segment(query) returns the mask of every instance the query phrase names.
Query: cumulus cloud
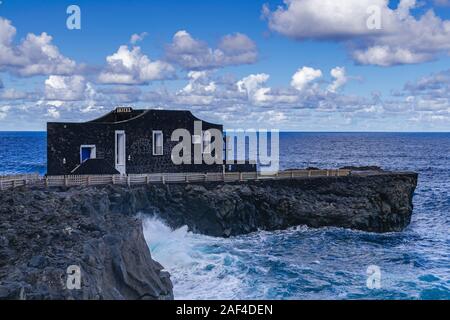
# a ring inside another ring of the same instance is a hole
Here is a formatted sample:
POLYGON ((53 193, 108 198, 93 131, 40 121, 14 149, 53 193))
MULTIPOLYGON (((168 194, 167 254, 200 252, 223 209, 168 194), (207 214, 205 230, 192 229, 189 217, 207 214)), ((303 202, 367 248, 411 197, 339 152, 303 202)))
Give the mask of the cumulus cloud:
POLYGON ((85 95, 86 85, 86 81, 84 77, 79 75, 71 76, 62 76, 52 75, 47 79, 45 81, 45 96, 47 100, 77 101, 84 99, 85 95))
POLYGON ((52 37, 44 32, 39 35, 29 33, 23 41, 16 46, 13 41, 16 34, 16 30, 9 20, 0 17, 0 70, 8 70, 20 76, 25 77, 40 75, 56 74, 61 75, 70 74, 74 72, 77 66, 74 61, 62 55, 57 47, 52 44, 52 37))
POLYGON ((348 79, 345 68, 343 67, 334 67, 330 72, 331 76, 335 79, 334 80, 328 87, 328 91, 335 93, 336 91, 347 83, 348 79))
POLYGON ((303 67, 299 69, 298 69, 296 73, 292 76, 291 85, 291 86, 300 91, 302 91, 307 88, 308 85, 317 79, 322 77, 322 71, 320 70, 309 67, 303 67))
POLYGON ((177 92, 174 99, 174 103, 184 105, 210 105, 214 101, 216 89, 216 83, 209 79, 208 73, 204 71, 190 71, 188 74, 188 78, 189 80, 187 85, 177 92))
POLYGON ((139 34, 133 34, 130 38, 130 42, 133 46, 134 45, 143 40, 148 34, 147 32, 143 32, 139 34))
POLYGON ((54 107, 50 107, 52 108, 48 108, 46 115, 51 118, 56 119, 60 118, 60 111, 59 111, 54 107))
POLYGON ((194 38, 184 29, 175 33, 171 43, 166 48, 166 55, 168 60, 173 62, 188 70, 203 70, 208 69, 221 68, 225 66, 234 65, 250 64, 256 62, 258 55, 256 45, 250 38, 243 34, 237 33, 222 37, 216 49, 211 48, 204 42, 194 38))
POLYGON ((415 0, 401 0, 397 8, 393 9, 388 6, 389 1, 383 0, 349 0, 343 1, 325 0, 321 1, 311 0, 284 0, 285 4, 272 12, 267 6, 263 7, 263 12, 268 21, 269 28, 274 31, 297 40, 313 39, 343 41, 350 50, 350 54, 356 63, 384 66, 419 63, 435 59, 440 53, 448 54, 450 50, 450 20, 444 20, 438 17, 432 9, 419 16, 412 14, 412 10, 419 6, 419 2, 415 0), (369 8, 378 8, 380 13, 381 29, 369 28, 367 24, 369 19, 375 13, 369 8))
POLYGON ((263 74, 252 74, 242 79, 236 83, 239 92, 243 93, 247 96, 248 101, 256 105, 277 104, 290 104, 295 103, 299 98, 294 94, 287 92, 276 91, 269 87, 265 86, 270 76, 267 74, 261 73, 263 74))
POLYGON ((117 52, 107 57, 107 67, 100 74, 98 78, 98 82, 105 84, 144 84, 156 80, 172 79, 175 75, 175 70, 172 65, 164 61, 158 60, 152 61, 146 55, 142 53, 140 47, 135 46, 131 49, 125 45, 119 47, 117 52))

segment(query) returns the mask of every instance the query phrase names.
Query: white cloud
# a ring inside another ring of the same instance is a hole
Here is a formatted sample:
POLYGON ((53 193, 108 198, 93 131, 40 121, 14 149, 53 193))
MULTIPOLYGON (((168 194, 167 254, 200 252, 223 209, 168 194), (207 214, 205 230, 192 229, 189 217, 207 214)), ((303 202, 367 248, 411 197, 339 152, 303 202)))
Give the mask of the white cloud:
POLYGON ((252 74, 242 79, 236 83, 239 92, 245 93, 247 100, 256 105, 279 104, 290 104, 295 103, 299 98, 294 94, 279 92, 275 92, 272 88, 264 86, 268 80, 270 76, 267 74, 261 73, 263 74, 252 74))
POLYGON ((298 40, 310 39, 344 41, 349 49, 352 57, 356 63, 384 66, 419 63, 432 60, 441 54, 448 54, 450 50, 450 20, 444 20, 438 17, 432 9, 419 16, 414 15, 410 12, 419 6, 419 2, 415 0, 401 0, 397 9, 390 9, 387 0, 348 0, 344 1, 326 0, 321 1, 311 0, 285 0, 285 5, 272 12, 266 5, 263 9, 264 14, 268 20, 269 28, 279 33, 298 40), (381 30, 368 28, 367 23, 370 13, 367 9, 373 6, 380 8, 381 30))
POLYGON ((143 32, 139 34, 133 34, 130 38, 130 42, 133 46, 134 45, 143 40, 148 34, 147 32, 143 32))
POLYGON ((51 100, 74 101, 83 100, 85 96, 86 82, 84 77, 79 75, 73 76, 62 76, 52 75, 47 79, 45 81, 45 97, 47 100, 51 100))
POLYGON ((199 70, 219 68, 226 66, 233 65, 250 64, 256 62, 258 55, 256 45, 253 41, 244 34, 238 33, 224 36, 220 41, 216 49, 209 48, 205 42, 195 39, 185 30, 181 30, 176 32, 171 43, 166 48, 166 55, 169 60, 188 70, 199 70))
POLYGON ((344 67, 336 67, 332 69, 330 73, 331 75, 334 79, 333 83, 328 86, 328 90, 331 92, 335 93, 336 91, 347 83, 348 79, 346 75, 346 71, 344 67))
POLYGON ((9 100, 18 100, 27 98, 27 93, 19 91, 13 88, 9 88, 0 92, 0 99, 9 100))
POLYGON ((12 108, 9 106, 0 106, 0 120, 1 120, 5 119, 8 114, 8 111, 12 108))
POLYGON ((56 108, 52 107, 50 108, 48 108, 46 116, 47 115, 49 117, 56 119, 60 118, 60 113, 56 108))
POLYGON ((143 84, 151 81, 169 79, 173 78, 175 74, 175 70, 172 65, 166 62, 158 60, 152 61, 145 55, 141 51, 140 47, 134 47, 130 50, 128 46, 124 45, 119 47, 117 52, 106 58, 107 62, 107 66, 105 70, 101 72, 98 78, 98 82, 105 84, 143 84))
POLYGON ((270 28, 275 31, 287 36, 297 39, 323 39, 346 38, 357 36, 373 34, 373 31, 368 29, 366 22, 368 17, 367 10, 368 7, 375 5, 381 8, 386 6, 386 0, 347 0, 343 1, 329 0, 284 0, 285 6, 279 6, 275 11, 271 12, 267 5, 263 7, 263 14, 267 17, 270 28))
POLYGON ((18 46, 14 45, 13 40, 16 34, 16 30, 9 20, 4 19, 0 17, 0 70, 9 70, 20 76, 27 77, 38 75, 56 74, 61 75, 70 74, 74 72, 77 66, 74 61, 62 55, 57 47, 52 44, 52 37, 44 32, 39 35, 29 33, 23 41, 18 46))
POLYGON ((307 88, 308 85, 317 79, 321 77, 322 77, 322 71, 320 70, 305 66, 297 70, 297 71, 292 77, 291 86, 300 91, 302 91, 307 88))
POLYGON ((189 81, 187 85, 177 92, 174 98, 174 103, 184 105, 207 105, 211 104, 214 100, 214 94, 216 90, 216 83, 208 79, 208 73, 204 71, 190 71, 188 74, 189 81))

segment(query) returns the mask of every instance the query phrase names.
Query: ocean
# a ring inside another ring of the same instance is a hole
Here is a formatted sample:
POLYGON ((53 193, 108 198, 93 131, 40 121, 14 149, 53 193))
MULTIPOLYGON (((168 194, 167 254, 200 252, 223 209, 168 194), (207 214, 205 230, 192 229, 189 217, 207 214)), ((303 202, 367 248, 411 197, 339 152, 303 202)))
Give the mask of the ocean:
MULTIPOLYGON (((450 299, 450 133, 280 133, 280 164, 283 169, 312 167, 335 168, 350 165, 377 165, 390 170, 408 170, 419 172, 419 181, 414 198, 414 211, 411 224, 401 233, 376 234, 339 228, 326 228, 316 229, 300 226, 288 230, 272 232, 261 231, 227 239, 216 238, 190 233, 185 227, 173 231, 159 219, 144 217, 144 233, 152 254, 171 274, 176 299, 450 299), (380 273, 380 287, 370 289, 367 284, 369 266, 378 266, 380 273)), ((46 173, 46 133, 0 132, 0 174, 32 172, 46 173)))

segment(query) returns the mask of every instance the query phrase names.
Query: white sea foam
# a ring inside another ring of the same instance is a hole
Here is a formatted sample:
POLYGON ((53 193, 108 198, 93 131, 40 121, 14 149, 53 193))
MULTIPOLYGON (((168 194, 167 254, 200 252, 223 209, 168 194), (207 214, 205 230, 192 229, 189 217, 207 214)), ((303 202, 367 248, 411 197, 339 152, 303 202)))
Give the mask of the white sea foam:
POLYGON ((172 281, 174 285, 174 294, 176 299, 230 299, 237 298, 242 287, 242 273, 239 266, 239 258, 226 250, 222 247, 229 240, 210 237, 191 233, 187 231, 187 226, 174 231, 157 218, 143 216, 144 235, 152 254, 153 258, 159 262, 170 272, 172 281))

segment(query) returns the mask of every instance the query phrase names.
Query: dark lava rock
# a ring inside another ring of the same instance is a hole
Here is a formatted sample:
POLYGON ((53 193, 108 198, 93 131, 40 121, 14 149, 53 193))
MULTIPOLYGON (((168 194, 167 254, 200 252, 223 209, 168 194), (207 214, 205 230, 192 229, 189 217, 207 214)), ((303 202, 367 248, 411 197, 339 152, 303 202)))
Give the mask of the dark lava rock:
POLYGON ((0 299, 173 299, 172 286, 169 275, 160 264, 152 259, 142 231, 142 222, 133 216, 109 211, 110 204, 108 190, 91 188, 76 188, 68 190, 53 190, 49 191, 20 189, 0 192, 0 299), (81 289, 68 289, 67 284, 69 266, 79 266, 81 274, 81 289))
MULTIPOLYGON (((149 186, 147 193, 152 207, 156 208, 156 212, 174 228, 186 225, 194 232, 214 236, 226 237, 243 234, 259 230, 280 230, 299 225, 314 227, 335 226, 379 233, 401 231, 410 223, 413 207, 412 200, 418 177, 417 173, 405 173, 373 172, 339 177, 318 177, 306 179, 284 180, 263 180, 240 183, 213 183, 194 185, 183 185, 149 186)), ((143 204, 139 209, 146 209, 143 204)))
POLYGON ((239 183, 155 184, 131 187, 112 185, 108 186, 42 190, 34 189, 18 189, 0 192, 0 299, 173 299, 172 284, 168 274, 161 265, 152 259, 142 231, 142 223, 134 214, 141 212, 160 215, 173 229, 187 224, 191 231, 213 236, 228 237, 261 230, 279 230, 299 225, 307 225, 313 227, 334 226, 374 232, 402 231, 410 222, 413 208, 412 200, 418 177, 416 173, 396 173, 381 171, 361 171, 345 177, 318 177, 288 180, 258 180, 239 183), (81 268, 81 290, 67 288, 67 268, 74 265, 81 268))

